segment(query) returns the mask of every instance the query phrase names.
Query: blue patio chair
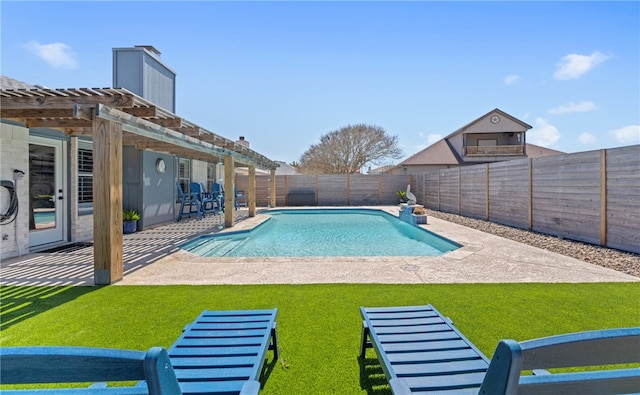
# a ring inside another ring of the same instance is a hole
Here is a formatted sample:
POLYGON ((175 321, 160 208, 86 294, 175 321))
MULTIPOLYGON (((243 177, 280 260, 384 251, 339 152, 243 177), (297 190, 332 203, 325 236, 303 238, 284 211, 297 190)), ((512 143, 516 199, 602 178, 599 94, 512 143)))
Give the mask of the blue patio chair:
POLYGON ((176 181, 177 189, 180 201, 180 207, 177 218, 178 223, 184 217, 198 216, 198 218, 202 218, 201 205, 200 201, 197 198, 192 192, 184 192, 180 183, 176 181), (185 212, 185 206, 189 210, 185 212))
POLYGON ((212 186, 212 195, 213 199, 217 200, 219 209, 220 211, 224 211, 224 189, 222 185, 218 183, 213 183, 212 186))
POLYGON ((216 207, 213 197, 207 195, 201 186, 201 184, 196 182, 190 182, 190 188, 191 192, 194 196, 199 202, 201 213, 201 217, 203 217, 208 213, 216 214, 216 207))
POLYGON ((234 201, 236 211, 240 206, 246 207, 244 208, 248 207, 247 202, 247 198, 244 190, 237 190, 234 184, 235 199, 234 201))
POLYGON ((159 347, 153 347, 147 352, 106 348, 43 346, 29 346, 25 347, 0 347, 0 375, 3 384, 43 384, 58 383, 62 385, 68 383, 96 383, 84 387, 74 388, 57 388, 13 390, 2 390, 3 393, 82 394, 181 394, 180 387, 166 349, 159 347), (108 386, 107 382, 114 383, 119 382, 120 386, 108 386), (126 386, 131 380, 135 383, 126 386))

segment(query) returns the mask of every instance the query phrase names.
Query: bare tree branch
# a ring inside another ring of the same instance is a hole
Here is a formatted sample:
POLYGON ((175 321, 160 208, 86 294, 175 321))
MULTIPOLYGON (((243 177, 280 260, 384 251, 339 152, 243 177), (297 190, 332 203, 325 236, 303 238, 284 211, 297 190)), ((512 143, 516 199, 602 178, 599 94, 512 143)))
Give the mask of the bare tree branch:
POLYGON ((386 158, 399 159, 403 154, 398 144, 398 136, 388 136, 382 127, 362 124, 349 125, 320 137, 320 142, 311 146, 301 157, 298 169, 303 173, 312 174, 351 174, 358 173, 362 167, 369 163, 378 164, 386 158))

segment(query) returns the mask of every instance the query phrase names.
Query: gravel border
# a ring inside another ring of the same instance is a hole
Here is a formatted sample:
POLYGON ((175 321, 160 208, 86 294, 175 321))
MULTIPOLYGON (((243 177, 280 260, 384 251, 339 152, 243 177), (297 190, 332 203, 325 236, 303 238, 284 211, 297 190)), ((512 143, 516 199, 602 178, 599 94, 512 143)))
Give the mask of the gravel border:
POLYGON ((557 253, 634 276, 640 278, 640 254, 637 254, 599 246, 534 232, 463 216, 426 209, 427 215, 474 229, 487 233, 499 236, 557 253))

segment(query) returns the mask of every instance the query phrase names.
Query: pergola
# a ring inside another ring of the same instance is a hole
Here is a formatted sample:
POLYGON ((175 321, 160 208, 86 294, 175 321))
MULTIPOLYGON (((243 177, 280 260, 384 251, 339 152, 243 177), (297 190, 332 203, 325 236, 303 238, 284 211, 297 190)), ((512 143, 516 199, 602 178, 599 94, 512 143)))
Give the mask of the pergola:
MULTIPOLYGON (((1 89, 0 94, 0 118, 22 122, 28 128, 46 128, 63 130, 68 136, 90 136, 93 140, 94 181, 93 185, 94 279, 95 284, 109 284, 119 281, 123 275, 122 222, 122 147, 127 144, 141 149, 170 154, 182 157, 207 161, 223 162, 225 170, 225 190, 233 191, 235 167, 248 167, 248 186, 247 191, 249 216, 254 216, 256 207, 255 168, 270 170, 270 204, 275 207, 275 176, 276 162, 242 145, 207 130, 163 109, 125 89, 119 88, 74 88, 70 89, 1 89)), ((225 210, 225 228, 234 226, 234 210, 225 210)), ((234 195, 225 193, 225 207, 234 207, 234 195)))

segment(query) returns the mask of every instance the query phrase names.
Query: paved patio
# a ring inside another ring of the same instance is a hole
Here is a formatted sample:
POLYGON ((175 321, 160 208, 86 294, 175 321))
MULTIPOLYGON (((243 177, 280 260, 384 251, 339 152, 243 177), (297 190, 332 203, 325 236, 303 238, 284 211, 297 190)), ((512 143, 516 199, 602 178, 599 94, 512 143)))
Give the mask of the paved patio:
MULTIPOLYGON (((434 218, 428 217, 427 229, 462 244, 462 248, 439 257, 358 257, 352 258, 332 257, 306 258, 201 258, 179 249, 179 245, 198 235, 222 231, 223 216, 210 216, 200 221, 194 219, 165 225, 123 237, 124 279, 115 285, 218 284, 255 284, 360 283, 492 283, 515 282, 638 282, 639 278, 592 264, 434 218)), ((36 253, 6 260, 0 263, 0 285, 93 285, 93 247, 86 247, 70 251, 50 253, 36 253)), ((264 215, 248 218, 247 209, 239 209, 234 230, 251 228, 265 219, 264 215)), ((384 210, 397 214, 399 208, 391 205, 384 210)))

